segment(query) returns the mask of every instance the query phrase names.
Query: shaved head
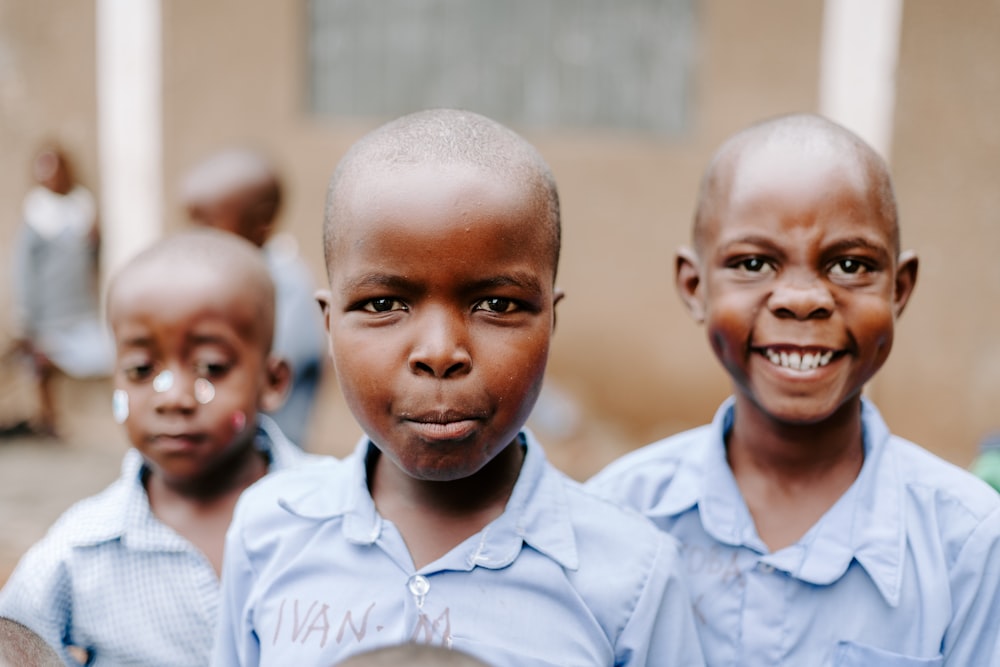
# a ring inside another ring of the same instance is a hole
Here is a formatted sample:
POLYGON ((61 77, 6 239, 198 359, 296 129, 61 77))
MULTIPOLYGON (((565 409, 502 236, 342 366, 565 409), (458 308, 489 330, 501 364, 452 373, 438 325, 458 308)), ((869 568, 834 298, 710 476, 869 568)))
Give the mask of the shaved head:
POLYGON ((39 635, 20 623, 8 618, 0 618, 0 667, 59 667, 64 664, 54 649, 45 642, 39 635))
POLYGON ((873 207, 892 228, 895 251, 899 254, 900 246, 897 206, 888 169, 883 159, 862 139, 847 129, 821 116, 810 114, 795 114, 770 119, 754 125, 732 136, 716 151, 702 179, 694 217, 693 240, 696 252, 701 253, 706 227, 723 213, 734 192, 740 189, 743 170, 751 171, 755 160, 791 159, 828 164, 847 164, 859 166, 864 179, 863 186, 873 207))
POLYGON ((468 166, 518 186, 532 202, 548 212, 543 223, 549 227, 553 265, 557 267, 560 247, 560 207, 555 180, 549 167, 535 148, 521 136, 497 122, 472 112, 448 109, 433 109, 404 116, 375 129, 352 146, 339 163, 329 183, 324 223, 324 246, 328 271, 331 260, 331 250, 340 222, 347 213, 354 190, 362 183, 377 179, 390 188, 393 175, 417 168, 455 165, 468 166))
POLYGON ((278 177, 270 161, 262 154, 254 150, 243 148, 230 148, 214 153, 197 164, 188 171, 181 186, 181 197, 186 204, 201 204, 220 199, 249 188, 270 188, 276 191, 278 187, 278 177))
POLYGON ((214 153, 190 169, 183 180, 180 193, 181 202, 195 223, 235 233, 246 238, 258 246, 262 246, 270 236, 281 205, 282 191, 280 180, 271 161, 263 154, 247 148, 230 148, 214 153))
POLYGON ((393 646, 379 648, 350 658, 338 664, 342 667, 489 667, 487 664, 461 651, 453 650, 439 646, 420 644, 411 642, 393 646))
MULTIPOLYGON (((236 235, 209 228, 197 228, 167 237, 137 255, 116 274, 108 288, 108 320, 114 317, 117 298, 120 294, 139 285, 148 291, 152 285, 165 291, 176 289, 183 280, 195 281, 207 275, 235 286, 256 309, 255 326, 260 329, 257 333, 266 350, 270 350, 274 329, 275 289, 266 263, 260 250, 251 243, 236 235)), ((155 294, 149 294, 145 298, 155 298, 155 294)))

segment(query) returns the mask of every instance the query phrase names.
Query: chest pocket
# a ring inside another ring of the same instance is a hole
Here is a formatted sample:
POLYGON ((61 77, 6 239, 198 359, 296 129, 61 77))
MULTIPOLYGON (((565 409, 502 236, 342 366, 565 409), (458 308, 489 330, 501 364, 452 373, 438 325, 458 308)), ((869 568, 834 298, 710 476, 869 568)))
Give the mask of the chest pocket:
POLYGON ((944 658, 940 655, 928 658, 912 657, 894 653, 877 648, 851 642, 843 641, 837 645, 834 658, 834 667, 871 667, 877 665, 881 667, 944 667, 944 658))

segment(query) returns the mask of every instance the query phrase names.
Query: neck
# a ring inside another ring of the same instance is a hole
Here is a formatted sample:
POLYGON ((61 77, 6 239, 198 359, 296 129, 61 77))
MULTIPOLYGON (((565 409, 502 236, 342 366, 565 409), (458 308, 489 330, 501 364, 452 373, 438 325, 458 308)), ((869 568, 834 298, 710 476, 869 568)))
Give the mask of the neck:
POLYGON ((222 461, 218 461, 212 468, 193 478, 177 479, 168 478, 157 471, 149 470, 145 483, 151 505, 155 506, 162 503, 183 503, 194 505, 210 506, 220 501, 224 501, 233 495, 237 496, 246 488, 266 474, 268 465, 266 456, 255 447, 252 440, 248 444, 242 445, 229 457, 222 461))
POLYGON ((816 423, 792 424, 770 418, 745 398, 737 396, 733 426, 727 439, 727 458, 735 474, 751 469, 762 475, 787 482, 806 481, 816 478, 831 478, 836 470, 855 478, 864 458, 863 448, 860 398, 846 403, 830 416, 816 423))
POLYGON ((524 457, 524 451, 516 439, 476 473, 462 479, 439 481, 417 479, 409 475, 381 453, 376 452, 374 460, 369 462, 370 490, 379 510, 398 502, 423 511, 443 516, 469 516, 484 512, 499 515, 503 510, 517 480, 524 457))

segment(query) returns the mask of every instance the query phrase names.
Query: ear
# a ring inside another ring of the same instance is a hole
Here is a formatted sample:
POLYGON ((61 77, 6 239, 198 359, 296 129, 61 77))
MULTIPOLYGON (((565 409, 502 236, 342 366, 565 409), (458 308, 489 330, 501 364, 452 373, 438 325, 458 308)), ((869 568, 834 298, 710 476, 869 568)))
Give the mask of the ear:
POLYGON ((332 295, 330 291, 325 289, 320 289, 315 292, 314 297, 321 311, 325 328, 328 334, 330 330, 330 313, 332 306, 332 295))
POLYGON ((705 313, 702 282, 700 275, 699 261, 695 252, 690 247, 683 247, 678 250, 675 261, 675 286, 681 299, 697 323, 704 323, 705 313))
POLYGON ((904 251, 899 258, 897 264, 893 298, 893 308, 896 318, 901 315, 914 289, 918 272, 918 259, 914 251, 904 251))
POLYGON ((272 412, 282 407, 286 399, 291 383, 291 369, 287 361, 283 357, 269 356, 266 369, 267 379, 265 387, 259 399, 259 409, 265 412, 272 412))
POLYGON ((553 323, 552 328, 555 329, 557 318, 557 306, 565 297, 565 293, 563 290, 556 288, 554 292, 553 307, 553 323))
POLYGON ((331 329, 332 294, 329 290, 321 289, 316 291, 314 296, 321 310, 324 327, 327 333, 327 339, 328 355, 333 359, 332 340, 329 334, 331 329))

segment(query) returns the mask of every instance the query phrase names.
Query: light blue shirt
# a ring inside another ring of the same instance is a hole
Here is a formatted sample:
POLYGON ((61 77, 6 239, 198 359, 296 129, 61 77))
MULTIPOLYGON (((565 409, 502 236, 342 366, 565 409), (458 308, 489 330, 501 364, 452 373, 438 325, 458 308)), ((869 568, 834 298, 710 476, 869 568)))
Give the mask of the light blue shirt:
POLYGON ((875 407, 865 400, 862 409, 865 458, 860 474, 851 487, 797 543, 772 554, 762 542, 726 460, 724 437, 732 425, 733 399, 722 405, 712 424, 662 440, 623 457, 588 482, 588 487, 645 513, 664 530, 680 539, 698 627, 709 666, 931 666, 978 667, 1000 664, 1000 495, 971 475, 890 432, 875 407))
MULTIPOLYGON (((87 650, 93 658, 87 665, 204 666, 209 660, 219 603, 219 581, 209 560, 192 544, 157 519, 151 511, 142 482, 144 463, 139 452, 131 448, 124 457, 121 476, 101 493, 75 504, 51 527, 46 536, 26 553, 0 594, 0 615, 16 619, 39 634, 71 665, 67 647, 74 646, 87 650)), ((285 439, 268 418, 261 416, 256 444, 270 455, 270 471, 289 467, 309 457, 285 439)))
POLYGON ((223 573, 223 601, 213 665, 328 666, 362 651, 410 640, 459 648, 497 667, 565 667, 703 665, 686 588, 678 578, 681 563, 675 542, 638 514, 593 496, 553 468, 532 436, 524 434, 525 460, 503 515, 432 564, 417 570, 396 526, 378 515, 365 481, 369 442, 363 438, 351 457, 272 476, 248 491, 241 499, 229 531, 223 573))

